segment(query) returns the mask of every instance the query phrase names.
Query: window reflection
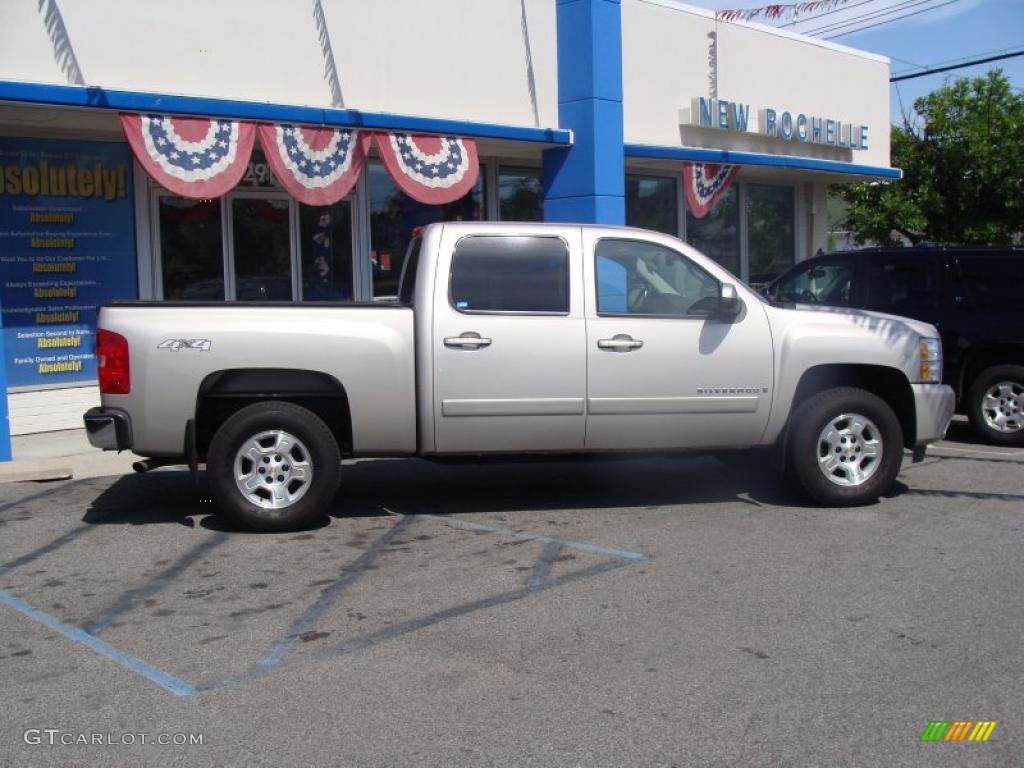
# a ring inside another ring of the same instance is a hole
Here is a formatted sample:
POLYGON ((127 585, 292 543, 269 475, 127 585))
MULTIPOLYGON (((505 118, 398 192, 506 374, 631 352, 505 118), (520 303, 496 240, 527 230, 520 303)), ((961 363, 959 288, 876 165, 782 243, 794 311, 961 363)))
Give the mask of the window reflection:
POLYGON ((352 240, 351 205, 346 199, 327 207, 299 206, 302 275, 301 298, 306 301, 326 300, 331 301, 344 301, 353 299, 352 270, 352 240))
POLYGON ((374 296, 395 296, 407 248, 415 229, 434 222, 482 220, 485 214, 484 199, 484 170, 482 164, 477 182, 472 190, 460 199, 445 205, 435 206, 422 204, 403 193, 393 182, 382 164, 372 161, 367 168, 370 203, 371 259, 374 296))
POLYGON ((749 259, 749 284, 758 290, 795 263, 794 202, 794 187, 748 184, 746 188, 746 198, 749 259))
POLYGON ((167 300, 224 300, 224 268, 222 248, 221 209, 219 200, 203 201, 180 197, 160 196, 159 202, 160 240, 163 298, 167 300))
POLYGON ((646 177, 626 175, 625 219, 627 225, 656 231, 674 236, 678 235, 676 184, 675 179, 664 177, 646 177))
POLYGON ((697 249, 716 261, 735 275, 740 276, 738 186, 734 183, 703 218, 697 218, 687 209, 686 240, 697 249))
POLYGON ((543 220, 542 187, 539 169, 518 169, 501 167, 498 176, 499 214, 502 221, 538 222, 543 220))

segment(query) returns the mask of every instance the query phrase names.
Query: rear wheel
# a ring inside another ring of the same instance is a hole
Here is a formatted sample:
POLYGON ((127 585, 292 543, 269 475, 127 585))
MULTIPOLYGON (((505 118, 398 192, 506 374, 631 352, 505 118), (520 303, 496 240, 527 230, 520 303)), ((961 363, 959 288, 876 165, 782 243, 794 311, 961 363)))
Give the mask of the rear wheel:
POLYGON ((991 443, 1019 446, 1024 444, 1024 367, 1016 365, 999 365, 984 370, 974 381, 968 391, 966 408, 972 425, 978 434, 991 443))
POLYGON ((835 388, 818 393, 800 404, 800 415, 790 430, 788 469, 795 484, 815 501, 825 506, 854 506, 872 502, 892 487, 902 462, 903 434, 898 418, 889 405, 873 393, 858 388, 835 388))
POLYGON ((261 531, 287 531, 307 526, 327 509, 335 494, 340 478, 340 453, 332 433, 320 418, 308 410, 288 402, 268 401, 247 406, 229 417, 215 434, 207 455, 207 474, 213 499, 219 509, 245 528, 261 531))

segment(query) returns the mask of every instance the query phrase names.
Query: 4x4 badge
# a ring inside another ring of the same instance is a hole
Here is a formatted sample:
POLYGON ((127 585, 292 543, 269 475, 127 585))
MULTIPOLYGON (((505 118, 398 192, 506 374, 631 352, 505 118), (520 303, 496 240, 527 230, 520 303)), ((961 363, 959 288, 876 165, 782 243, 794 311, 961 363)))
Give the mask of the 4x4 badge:
POLYGON ((178 351, 182 349, 197 349, 201 351, 210 351, 212 347, 212 340, 202 339, 168 339, 158 345, 158 349, 169 349, 173 351, 178 351))

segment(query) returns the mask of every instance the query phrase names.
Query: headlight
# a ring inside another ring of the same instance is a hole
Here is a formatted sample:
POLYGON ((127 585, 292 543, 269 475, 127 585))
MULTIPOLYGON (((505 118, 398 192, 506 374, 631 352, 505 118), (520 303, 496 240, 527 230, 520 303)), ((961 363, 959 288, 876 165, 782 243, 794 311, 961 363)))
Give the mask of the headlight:
POLYGON ((919 344, 919 383, 941 383, 942 375, 942 349, 940 340, 933 338, 921 338, 919 344))

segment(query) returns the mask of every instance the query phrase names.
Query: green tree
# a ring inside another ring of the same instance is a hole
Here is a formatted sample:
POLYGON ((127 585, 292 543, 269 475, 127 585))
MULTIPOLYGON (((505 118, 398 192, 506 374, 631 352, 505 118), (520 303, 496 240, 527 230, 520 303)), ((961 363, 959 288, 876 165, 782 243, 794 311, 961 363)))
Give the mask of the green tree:
POLYGON ((906 118, 903 126, 893 126, 891 137, 892 164, 903 169, 904 179, 893 182, 871 182, 845 186, 840 191, 848 206, 846 224, 859 244, 869 240, 893 245, 896 232, 914 243, 929 242, 948 244, 1008 244, 1019 240, 1024 232, 1024 97, 1015 93, 1001 70, 993 70, 983 77, 956 80, 915 101, 916 119, 906 118))

